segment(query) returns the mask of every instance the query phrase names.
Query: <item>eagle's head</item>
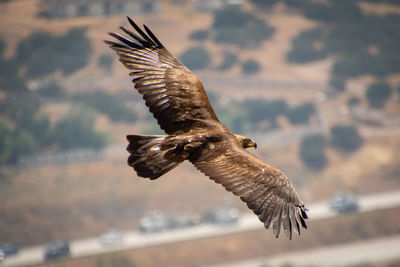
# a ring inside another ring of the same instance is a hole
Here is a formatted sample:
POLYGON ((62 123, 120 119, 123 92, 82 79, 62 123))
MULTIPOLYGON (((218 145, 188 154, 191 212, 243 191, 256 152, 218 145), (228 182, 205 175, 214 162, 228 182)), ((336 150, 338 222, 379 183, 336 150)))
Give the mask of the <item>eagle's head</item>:
POLYGON ((236 138, 244 149, 254 147, 256 150, 257 146, 257 145, 255 141, 247 137, 240 135, 235 134, 235 136, 236 138))

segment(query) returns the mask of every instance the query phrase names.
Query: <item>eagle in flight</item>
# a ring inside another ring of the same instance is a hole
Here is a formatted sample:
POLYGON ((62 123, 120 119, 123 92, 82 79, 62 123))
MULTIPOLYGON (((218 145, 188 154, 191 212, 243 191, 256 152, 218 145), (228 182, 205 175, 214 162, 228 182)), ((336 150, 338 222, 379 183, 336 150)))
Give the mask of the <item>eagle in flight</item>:
POLYGON ((134 31, 120 27, 125 36, 114 33, 108 33, 118 41, 104 41, 110 48, 115 51, 123 65, 130 71, 130 75, 133 79, 134 86, 143 97, 147 106, 161 128, 168 134, 163 136, 155 135, 151 136, 133 135, 126 136, 129 143, 126 150, 130 153, 128 164, 136 171, 139 176, 151 179, 156 179, 176 167, 187 159, 199 170, 211 179, 220 184, 227 190, 240 197, 257 216, 267 229, 272 227, 275 236, 278 237, 282 225, 287 238, 292 239, 292 229, 300 235, 300 226, 306 228, 307 210, 288 177, 280 170, 244 149, 252 147, 256 148, 256 143, 249 138, 233 133, 220 122, 211 105, 199 78, 194 74, 169 52, 151 31, 144 24, 144 32, 128 16, 128 20, 134 31))

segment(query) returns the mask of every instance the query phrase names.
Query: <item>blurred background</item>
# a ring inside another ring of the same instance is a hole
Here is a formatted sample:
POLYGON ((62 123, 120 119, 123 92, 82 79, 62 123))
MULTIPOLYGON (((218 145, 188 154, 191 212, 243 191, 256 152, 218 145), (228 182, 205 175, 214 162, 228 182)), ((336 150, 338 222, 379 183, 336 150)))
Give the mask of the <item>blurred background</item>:
POLYGON ((185 266, 400 266, 400 3, 396 0, 189 0, 0 0, 0 265, 14 266, 185 266), (242 202, 186 163, 155 181, 139 178, 127 165, 126 134, 162 134, 133 86, 126 70, 102 40, 110 39, 106 32, 119 32, 118 26, 128 26, 126 14, 139 25, 145 24, 155 33, 168 50, 199 76, 221 121, 233 131, 251 137, 259 146, 254 153, 283 170, 292 180, 310 211, 309 229, 289 242, 283 235, 278 239, 258 221, 242 202))

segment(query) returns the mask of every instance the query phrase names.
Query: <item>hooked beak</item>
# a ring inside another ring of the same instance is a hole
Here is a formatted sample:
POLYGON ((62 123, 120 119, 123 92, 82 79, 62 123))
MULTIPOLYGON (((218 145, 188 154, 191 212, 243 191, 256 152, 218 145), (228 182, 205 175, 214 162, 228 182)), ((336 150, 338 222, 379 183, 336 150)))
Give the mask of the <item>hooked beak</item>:
POLYGON ((255 147, 253 148, 257 149, 257 143, 255 141, 251 140, 251 141, 248 145, 248 147, 255 147))

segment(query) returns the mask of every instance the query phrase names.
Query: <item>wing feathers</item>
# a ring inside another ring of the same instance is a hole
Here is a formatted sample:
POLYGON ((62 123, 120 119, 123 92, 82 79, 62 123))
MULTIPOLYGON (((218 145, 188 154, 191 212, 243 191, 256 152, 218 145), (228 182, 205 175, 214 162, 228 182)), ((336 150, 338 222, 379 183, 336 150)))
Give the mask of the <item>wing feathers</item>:
MULTIPOLYGON (((137 26, 130 18, 131 17, 127 17, 128 20, 130 24, 144 39, 145 40, 147 41, 147 44, 153 44, 153 41, 140 29, 141 28, 137 26)), ((159 47, 161 48, 164 46, 159 47)))
POLYGON ((220 156, 211 159, 207 152, 195 162, 193 162, 196 167, 217 183, 223 185, 225 189, 240 197, 257 216, 267 229, 272 225, 274 235, 278 237, 282 227, 286 236, 291 239, 293 230, 300 235, 300 224, 303 228, 307 228, 304 220, 308 218, 303 205, 296 193, 288 178, 282 172, 253 155, 237 145, 231 143, 221 145, 221 147, 229 147, 230 151, 221 152, 220 156))
POLYGON ((200 80, 167 51, 152 31, 144 25, 144 31, 128 17, 128 20, 133 29, 128 29, 120 26, 121 30, 126 36, 115 33, 109 33, 111 37, 115 38, 118 42, 105 41, 117 54, 121 62, 130 70, 130 74, 137 90, 143 95, 147 105, 150 109, 162 129, 168 134, 173 134, 177 131, 184 132, 189 130, 194 121, 206 119, 210 120, 219 121, 213 110, 200 80), (163 88, 165 93, 163 100, 157 97, 149 97, 148 94, 153 94, 153 88, 159 89, 163 88))

